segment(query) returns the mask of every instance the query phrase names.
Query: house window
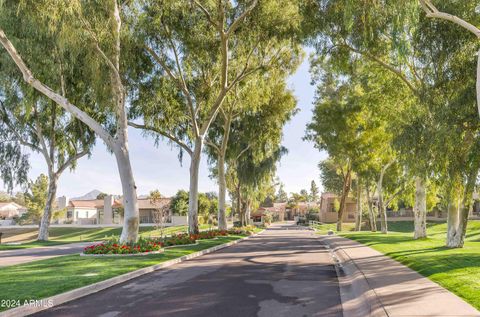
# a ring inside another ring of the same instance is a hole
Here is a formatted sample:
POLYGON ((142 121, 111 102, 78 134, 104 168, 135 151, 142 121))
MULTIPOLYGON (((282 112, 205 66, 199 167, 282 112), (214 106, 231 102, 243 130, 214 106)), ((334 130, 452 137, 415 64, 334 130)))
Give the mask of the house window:
POLYGON ((80 218, 79 217, 79 213, 80 212, 76 211, 76 219, 80 218))
POLYGON ((86 218, 89 218, 89 213, 90 212, 86 211, 86 218))

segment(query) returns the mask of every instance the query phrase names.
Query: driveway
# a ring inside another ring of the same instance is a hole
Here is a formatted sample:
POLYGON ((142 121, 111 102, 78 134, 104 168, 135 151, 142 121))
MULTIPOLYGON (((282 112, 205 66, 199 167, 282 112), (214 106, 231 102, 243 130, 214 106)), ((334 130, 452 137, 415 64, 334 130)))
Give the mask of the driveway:
POLYGON ((85 247, 92 244, 92 242, 83 242, 79 243, 73 243, 51 246, 32 248, 21 249, 17 249, 6 251, 0 251, 0 267, 3 267, 18 264, 28 263, 33 261, 46 259, 59 256, 73 254, 82 252, 85 247))
POLYGON ((341 304, 337 276, 332 260, 328 252, 311 231, 289 224, 272 226, 262 234, 220 251, 187 261, 165 270, 155 272, 37 314, 36 316, 101 316, 105 317, 122 316, 234 316, 297 317, 310 316, 342 316, 341 304))

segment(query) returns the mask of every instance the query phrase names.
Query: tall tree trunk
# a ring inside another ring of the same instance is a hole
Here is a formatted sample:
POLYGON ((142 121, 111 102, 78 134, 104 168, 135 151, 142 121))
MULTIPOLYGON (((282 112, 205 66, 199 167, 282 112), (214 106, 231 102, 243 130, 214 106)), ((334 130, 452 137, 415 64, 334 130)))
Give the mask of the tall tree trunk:
POLYGON ((41 219, 39 228, 38 239, 40 241, 48 241, 49 237, 49 228, 52 216, 53 209, 53 205, 55 200, 58 183, 58 176, 54 173, 50 173, 49 181, 48 194, 45 209, 44 207, 44 212, 41 219))
POLYGON ((250 200, 247 199, 246 203, 245 214, 245 223, 247 226, 250 225, 250 221, 251 209, 250 200))
POLYGON ((116 159, 122 186, 124 213, 124 222, 120 240, 123 243, 130 243, 138 241, 139 217, 139 212, 137 198, 136 187, 133 175, 127 144, 123 144, 125 145, 114 148, 114 152, 116 159))
POLYGON ((198 137, 195 141, 194 150, 191 157, 190 174, 190 180, 189 203, 188 222, 190 234, 199 234, 198 217, 198 187, 199 167, 203 145, 203 137, 198 137))
POLYGON ((380 194, 379 194, 377 207, 380 215, 381 227, 381 231, 383 234, 387 234, 388 232, 388 223, 386 211, 386 208, 384 204, 382 195, 380 194))
POLYGON ((378 201, 377 205, 378 211, 380 215, 381 227, 381 231, 384 235, 388 233, 388 223, 387 219, 386 206, 384 202, 383 191, 383 181, 386 170, 393 164, 393 161, 386 164, 386 165, 382 167, 379 178, 377 183, 378 201))
POLYGON ((417 176, 415 179, 415 187, 416 185, 415 193, 414 216, 414 239, 427 238, 426 225, 426 216, 427 212, 426 207, 426 193, 425 178, 417 176))
POLYGON ((446 246, 452 248, 461 248, 464 246, 464 242, 468 221, 468 216, 473 203, 473 194, 479 169, 475 166, 469 174, 466 183, 461 204, 458 198, 455 200, 454 204, 449 204, 447 230, 447 239, 446 246), (454 205, 451 208, 450 205, 454 205))
POLYGON ((241 198, 240 185, 240 181, 237 185, 236 192, 236 197, 237 201, 236 206, 236 212, 238 216, 238 219, 240 223, 241 226, 243 221, 242 216, 241 198))
POLYGON ((218 162, 218 178, 219 186, 218 217, 218 230, 227 230, 226 207, 226 185, 225 166, 223 153, 219 155, 218 162))
POLYGON ((339 209, 337 223, 337 231, 341 231, 342 229, 343 219, 343 215, 345 211, 346 207, 346 200, 350 191, 351 183, 351 170, 352 169, 348 168, 347 173, 344 178, 344 182, 342 192, 339 209))
POLYGON ((359 180, 357 183, 357 204, 355 222, 355 231, 359 231, 361 230, 362 218, 362 205, 361 196, 362 198, 361 191, 361 186, 359 180))
POLYGON ((372 232, 376 232, 377 228, 376 221, 375 213, 374 211, 372 198, 370 194, 370 191, 369 186, 366 186, 367 202, 368 206, 369 216, 370 229, 372 232))

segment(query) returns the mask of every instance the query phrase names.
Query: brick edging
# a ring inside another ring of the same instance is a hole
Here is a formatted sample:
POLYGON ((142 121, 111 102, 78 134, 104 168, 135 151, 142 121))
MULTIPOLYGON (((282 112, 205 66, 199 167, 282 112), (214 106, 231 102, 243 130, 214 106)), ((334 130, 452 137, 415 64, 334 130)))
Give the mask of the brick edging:
POLYGON ((192 259, 229 247, 238 243, 256 236, 264 232, 266 230, 263 230, 255 234, 232 241, 209 248, 186 255, 151 266, 143 268, 120 275, 98 282, 75 289, 59 294, 39 300, 37 301, 42 303, 38 307, 35 305, 29 305, 21 306, 0 312, 0 317, 12 317, 25 316, 40 312, 65 303, 103 290, 149 273, 192 259), (50 305, 47 303, 53 303, 50 305))

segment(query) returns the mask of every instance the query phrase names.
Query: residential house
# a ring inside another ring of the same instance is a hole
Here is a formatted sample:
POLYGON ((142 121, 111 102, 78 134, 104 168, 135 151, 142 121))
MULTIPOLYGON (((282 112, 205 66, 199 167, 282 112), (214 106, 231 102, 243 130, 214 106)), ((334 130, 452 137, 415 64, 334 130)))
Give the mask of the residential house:
POLYGON ((251 213, 251 218, 254 223, 263 223, 263 218, 266 213, 268 213, 272 214, 273 221, 284 221, 285 219, 286 207, 287 203, 273 203, 273 206, 269 207, 261 207, 257 210, 251 213))
POLYGON ((0 202, 0 219, 12 219, 17 217, 21 217, 26 211, 27 213, 27 208, 18 204, 14 202, 0 202))
POLYGON ((299 202, 294 205, 295 206, 290 206, 290 208, 286 207, 286 219, 290 220, 294 220, 296 218, 301 217, 305 217, 308 213, 310 210, 314 210, 318 209, 319 206, 317 202, 299 202))
MULTIPOLYGON (((122 199, 115 199, 112 195, 108 195, 101 199, 81 199, 69 200, 65 197, 59 197, 57 205, 59 209, 67 208, 66 217, 59 222, 83 225, 92 224, 121 224, 123 221, 123 204, 122 199)), ((162 198, 154 202, 148 198, 139 198, 138 201, 140 224, 151 224, 155 223, 155 211, 162 210, 166 212, 166 216, 164 222, 168 224, 183 225, 187 223, 187 217, 172 215, 169 207, 171 202, 171 198, 162 198)))
MULTIPOLYGON (((322 193, 320 202, 319 221, 326 223, 333 223, 337 222, 338 218, 338 210, 336 210, 336 201, 338 201, 339 203, 340 197, 332 193, 322 193)), ((355 222, 356 202, 355 198, 347 197, 346 202, 346 207, 345 211, 343 215, 343 222, 355 222)))

